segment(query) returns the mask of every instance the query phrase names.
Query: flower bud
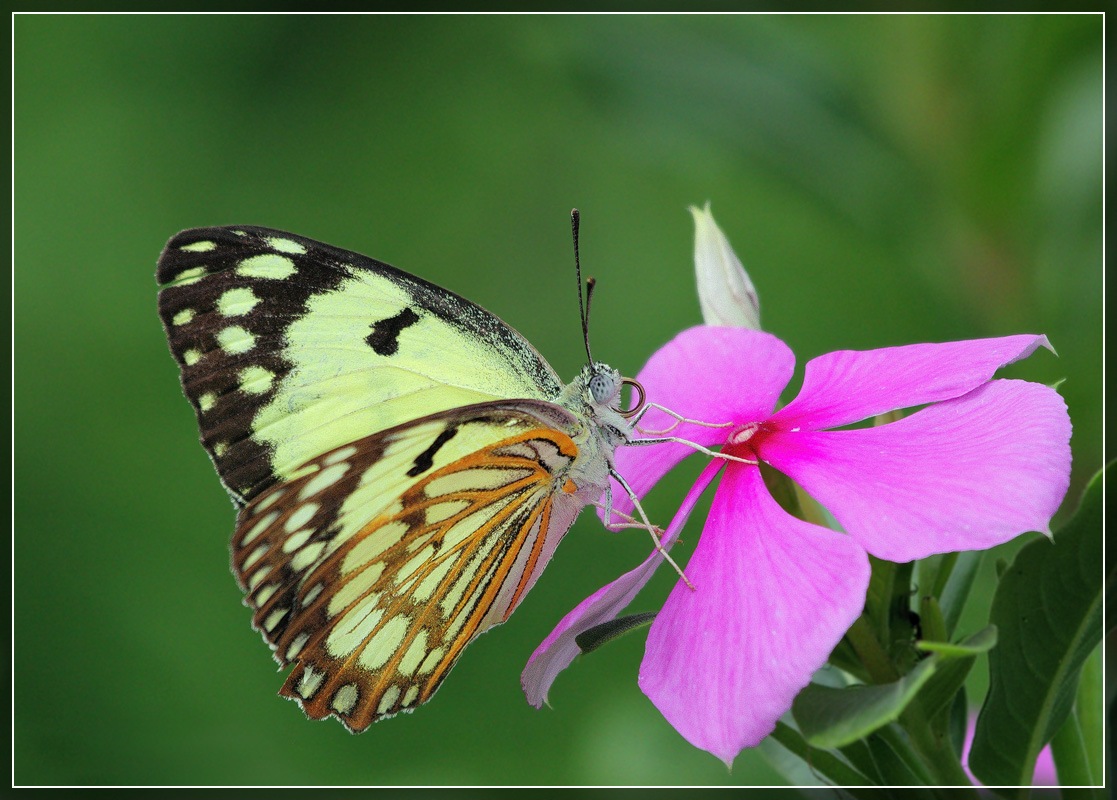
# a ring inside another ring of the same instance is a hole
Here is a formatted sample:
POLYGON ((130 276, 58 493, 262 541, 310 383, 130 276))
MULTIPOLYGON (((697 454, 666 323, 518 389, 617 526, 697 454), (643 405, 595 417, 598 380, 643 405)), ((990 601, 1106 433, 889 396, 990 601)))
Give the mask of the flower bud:
POLYGON ((741 327, 760 330, 758 297, 755 288, 727 239, 714 220, 708 202, 704 208, 690 207, 696 225, 694 254, 699 300, 704 320, 707 325, 741 327))

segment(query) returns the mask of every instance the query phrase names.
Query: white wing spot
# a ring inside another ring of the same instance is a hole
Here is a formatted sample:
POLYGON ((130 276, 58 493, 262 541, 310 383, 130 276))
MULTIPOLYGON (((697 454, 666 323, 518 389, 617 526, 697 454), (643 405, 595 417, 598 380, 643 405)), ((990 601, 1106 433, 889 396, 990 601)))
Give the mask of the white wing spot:
POLYGON ((192 366, 198 362, 202 358, 202 353, 196 349, 189 349, 183 352, 183 360, 186 366, 192 366))
POLYGON ((172 319, 172 324, 179 326, 187 324, 193 320, 195 316, 195 310, 190 308, 179 311, 172 319))
POLYGON ((250 591, 252 591, 268 577, 271 571, 270 566, 265 566, 257 570, 253 575, 249 577, 247 584, 250 591))
POLYGON ((342 574, 347 574, 372 562, 391 546, 396 544, 402 536, 408 532, 409 528, 404 522, 395 521, 384 525, 365 537, 351 549, 342 562, 341 569, 342 574))
POLYGON ((442 522, 447 519, 464 510, 470 506, 470 502, 466 500, 451 500, 428 507, 426 511, 426 521, 428 525, 432 525, 442 522))
POLYGON ((385 692, 378 706, 378 714, 386 714, 395 704, 400 695, 400 690, 398 686, 392 684, 385 692))
POLYGON ((258 365, 253 365, 246 368, 239 373, 240 389, 248 394, 263 394, 270 390, 275 378, 275 374, 265 368, 258 365))
POLYGON ((258 591, 254 602, 259 606, 265 605, 278 590, 279 586, 276 582, 263 587, 258 591))
POLYGON ((217 301, 216 308, 221 315, 226 317, 241 316, 250 312, 260 301, 251 289, 246 287, 237 287, 224 292, 217 301))
POLYGON ((318 583, 309 589, 302 600, 302 606, 306 607, 312 604, 316 598, 320 595, 324 587, 322 583, 318 583))
MULTIPOLYGON (((530 447, 523 442, 519 442, 514 444, 505 446, 499 449, 498 454, 505 455, 535 460, 536 456, 536 452, 530 447)), ((513 420, 512 422, 519 423, 513 420)))
POLYGON ((205 267, 197 267, 183 271, 171 281, 171 285, 188 285, 196 282, 207 273, 205 267))
MULTIPOLYGON (((326 646, 330 653, 338 657, 345 657, 351 654, 378 626, 383 616, 383 610, 374 608, 376 597, 361 603, 342 616, 327 637, 326 646)), ((387 661, 386 655, 381 664, 387 661)))
POLYGON ((261 544, 252 552, 244 562, 241 568, 242 570, 246 571, 262 558, 269 550, 270 546, 267 544, 261 544))
POLYGON ((293 556, 289 564, 293 570, 300 572, 317 562, 326 544, 327 543, 321 541, 306 545, 293 556))
POLYGON ((286 493, 282 490, 277 490, 270 493, 257 503, 255 507, 254 512, 258 514, 264 511, 282 497, 286 493))
POLYGON ((306 666, 300 678, 296 691, 305 699, 310 699, 320 686, 325 676, 325 672, 318 673, 310 666, 306 666))
POLYGON ((302 650, 309 638, 309 634, 304 632, 296 636, 287 649, 285 655, 287 661, 293 660, 302 650))
POLYGON ((264 625, 265 630, 269 632, 273 631, 290 609, 286 607, 275 609, 265 620, 264 625))
POLYGON ((322 459, 322 463, 325 467, 347 459, 351 456, 358 452, 358 448, 354 445, 348 445, 331 453, 322 459))
POLYGON ((279 280, 285 279, 296 273, 295 265, 291 258, 273 253, 267 253, 252 256, 240 262, 236 271, 238 275, 244 277, 279 280))
POLYGON ((347 716, 356 705, 358 698, 358 690, 356 684, 352 683, 348 683, 340 687, 335 693, 330 705, 338 712, 347 716))
POLYGON ((399 663, 399 672, 404 675, 412 675, 422 662, 427 652, 427 647, 428 633, 426 629, 422 629, 416 636, 409 647, 407 651, 399 663))
POLYGON ((364 597, 363 603, 374 602, 379 595, 372 593, 370 597, 366 597, 375 587, 376 580, 385 567, 381 561, 357 577, 344 581, 338 590, 331 596, 327 611, 331 617, 340 614, 351 605, 364 597))
POLYGON ((216 396, 212 393, 207 392, 198 397, 198 402, 200 410, 204 412, 209 411, 214 405, 216 401, 216 396))
POLYGON ((282 549, 284 553, 291 553, 300 548, 314 532, 313 529, 306 528, 293 534, 284 542, 282 549))
POLYGON ((313 502, 300 505, 288 518, 284 523, 284 528, 287 533, 292 533, 301 528, 312 519, 319 509, 319 504, 313 502))
POLYGON ((252 349, 256 343, 256 336, 240 326, 231 326, 220 331, 216 336, 218 343, 225 352, 231 355, 242 354, 252 349))
POLYGON ((218 458, 222 458, 228 450, 228 445, 224 442, 217 442, 212 447, 214 456, 218 458))
POLYGON ((432 498, 458 491, 474 491, 500 488, 531 476, 534 471, 526 469, 495 469, 477 468, 456 471, 432 480, 428 484, 426 490, 427 495, 432 498))
POLYGON ((241 541, 242 546, 246 545, 258 536, 266 529, 272 525, 279 515, 278 511, 271 511, 256 522, 243 537, 241 541))
POLYGON ((328 488, 342 478, 348 470, 348 463, 338 463, 330 466, 320 471, 304 485, 299 495, 299 499, 303 500, 328 488))
POLYGON ((389 619, 372 638, 361 654, 360 661, 361 665, 371 670, 379 669, 386 664, 398 649, 411 622, 410 618, 404 615, 398 615, 389 619))
POLYGON ((180 246, 179 248, 181 251, 196 252, 207 252, 216 249, 216 242, 204 240, 180 246))
POLYGON ((453 560, 447 559, 432 570, 418 585, 413 591, 413 598, 419 602, 426 602, 431 597, 435 590, 441 583, 454 565, 453 560))
POLYGON ((440 603, 440 608, 445 616, 450 616, 461 600, 475 575, 469 570, 463 570, 462 574, 456 581, 453 586, 443 597, 440 603))
POLYGON ((411 706, 415 701, 419 693, 419 686, 415 685, 411 685, 408 689, 403 698, 401 705, 405 707, 411 706))
POLYGON ((424 675, 432 671, 441 660, 446 648, 440 647, 433 650, 431 650, 419 668, 419 673, 424 675))
POLYGON ((288 239, 276 237, 265 239, 271 247, 278 251, 295 254, 306 254, 306 249, 302 244, 288 239))

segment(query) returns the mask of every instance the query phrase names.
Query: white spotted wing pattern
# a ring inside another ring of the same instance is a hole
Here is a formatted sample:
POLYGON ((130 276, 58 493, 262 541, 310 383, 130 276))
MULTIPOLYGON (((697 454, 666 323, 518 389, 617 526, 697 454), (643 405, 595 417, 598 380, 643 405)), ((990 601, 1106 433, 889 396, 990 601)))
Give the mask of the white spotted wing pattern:
POLYGON ((470 640, 509 617, 540 574, 579 511, 606 491, 614 448, 630 440, 630 425, 618 410, 620 374, 601 363, 590 364, 565 388, 529 343, 497 318, 462 298, 377 261, 281 231, 239 227, 184 230, 168 242, 158 265, 160 311, 186 394, 195 408, 203 441, 239 513, 232 543, 232 566, 258 629, 283 667, 294 665, 281 690, 313 718, 337 717, 352 732, 429 700, 470 640))

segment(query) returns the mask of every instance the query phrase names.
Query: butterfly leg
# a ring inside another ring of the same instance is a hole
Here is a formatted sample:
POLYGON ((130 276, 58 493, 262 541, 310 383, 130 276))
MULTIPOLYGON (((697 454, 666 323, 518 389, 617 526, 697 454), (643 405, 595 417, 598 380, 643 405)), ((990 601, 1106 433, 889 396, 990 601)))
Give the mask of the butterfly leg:
MULTIPOLYGON (((607 485, 605 493, 606 503, 601 503, 596 501, 592 503, 596 508, 601 509, 605 520, 612 520, 614 516, 623 521, 617 522, 608 521, 604 523, 607 530, 615 532, 621 530, 635 528, 645 529, 645 524, 630 515, 612 508, 612 496, 611 485, 607 485)), ((653 526, 659 535, 663 534, 663 529, 658 526, 653 526)))
MULTIPOLYGON (((647 530, 651 536, 656 549, 660 554, 674 569, 683 581, 692 591, 696 587, 691 583, 683 571, 671 557, 662 544, 656 527, 651 524, 635 492, 617 471, 611 468, 609 473, 623 488, 633 503, 642 524, 640 526, 647 530)), ((607 495, 607 502, 612 501, 607 495)))
MULTIPOLYGON (((619 511, 612 509, 611 513, 623 521, 610 523, 605 526, 611 532, 636 528, 647 529, 644 524, 629 515, 619 511)), ((610 512, 602 503, 594 503, 595 507, 601 509, 604 514, 610 512)), ((658 526, 652 526, 658 535, 662 536, 664 530, 658 526)))
POLYGON ((688 418, 662 405, 652 402, 647 402, 636 415, 632 423, 633 429, 643 433, 657 435, 667 434, 674 430, 682 423, 688 423, 704 427, 719 428, 732 427, 735 423, 731 422, 721 423, 712 423, 688 418), (665 428, 659 429, 640 430, 638 426, 646 412, 653 408, 674 418, 674 422, 665 428))
POLYGON ((647 439, 630 439, 626 445, 651 445, 667 443, 676 443, 685 445, 712 458, 752 465, 758 465, 758 460, 747 459, 708 449, 704 446, 692 441, 676 437, 658 437, 647 439))

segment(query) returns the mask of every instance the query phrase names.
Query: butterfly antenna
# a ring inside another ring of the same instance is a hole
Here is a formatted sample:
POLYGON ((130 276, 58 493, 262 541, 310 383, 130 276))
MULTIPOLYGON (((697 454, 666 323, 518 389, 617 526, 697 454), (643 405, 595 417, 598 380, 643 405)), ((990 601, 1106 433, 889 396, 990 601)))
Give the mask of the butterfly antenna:
POLYGON ((580 212, 575 207, 571 212, 571 222, 578 289, 579 307, 583 333, 583 338, 589 362, 592 366, 593 360, 588 339, 588 323, 589 307, 595 281, 591 278, 586 283, 586 295, 583 303, 583 285, 580 268, 579 245, 580 212))

